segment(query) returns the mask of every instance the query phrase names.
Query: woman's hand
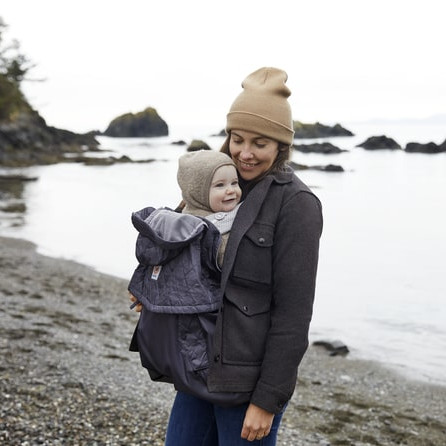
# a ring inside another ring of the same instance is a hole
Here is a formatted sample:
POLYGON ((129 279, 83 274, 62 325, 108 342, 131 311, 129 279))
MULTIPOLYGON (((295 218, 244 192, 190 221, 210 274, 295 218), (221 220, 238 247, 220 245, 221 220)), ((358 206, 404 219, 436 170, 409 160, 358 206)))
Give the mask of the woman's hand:
MULTIPOLYGON (((142 305, 143 304, 139 303, 134 307, 134 310, 137 312, 141 312, 142 310, 142 305)), ((129 292, 129 298, 132 303, 134 303, 138 301, 138 299, 129 292)))
POLYGON ((274 417, 275 415, 253 404, 250 404, 247 409, 241 433, 241 437, 250 441, 259 440, 268 435, 270 431, 274 417))

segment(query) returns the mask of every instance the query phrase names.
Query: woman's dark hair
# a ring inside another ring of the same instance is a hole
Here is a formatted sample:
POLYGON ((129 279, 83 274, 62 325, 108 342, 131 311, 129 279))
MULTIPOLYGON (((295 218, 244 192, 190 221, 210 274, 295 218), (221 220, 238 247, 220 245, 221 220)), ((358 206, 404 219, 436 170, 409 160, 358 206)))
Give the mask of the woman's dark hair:
MULTIPOLYGON (((284 169, 290 157, 292 146, 278 141, 278 154, 269 171, 270 172, 274 171, 278 171, 284 169)), ((230 156, 231 156, 229 146, 231 134, 229 133, 226 138, 220 150, 222 152, 230 156)))

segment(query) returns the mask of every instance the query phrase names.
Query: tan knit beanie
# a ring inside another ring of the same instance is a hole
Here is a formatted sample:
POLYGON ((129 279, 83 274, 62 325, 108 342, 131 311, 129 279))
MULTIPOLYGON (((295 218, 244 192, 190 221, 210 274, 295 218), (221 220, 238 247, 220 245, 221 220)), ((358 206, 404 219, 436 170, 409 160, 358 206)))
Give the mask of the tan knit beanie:
POLYGON ((294 136, 292 113, 287 99, 292 93, 285 84, 288 77, 285 71, 271 67, 264 67, 250 74, 242 83, 243 90, 233 103, 227 116, 226 132, 236 129, 254 132, 291 146, 294 136))
POLYGON ((179 164, 177 174, 177 180, 180 187, 185 206, 182 212, 199 216, 205 216, 213 212, 210 207, 209 200, 210 187, 214 173, 220 167, 227 165, 236 166, 229 156, 223 153, 212 150, 198 150, 200 151, 189 152, 183 155, 179 159, 179 164))

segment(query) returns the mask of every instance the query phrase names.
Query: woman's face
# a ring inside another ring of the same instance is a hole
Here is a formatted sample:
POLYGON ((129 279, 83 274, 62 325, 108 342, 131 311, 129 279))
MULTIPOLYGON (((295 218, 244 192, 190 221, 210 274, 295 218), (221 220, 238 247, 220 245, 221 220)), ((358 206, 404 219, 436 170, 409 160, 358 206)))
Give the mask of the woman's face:
POLYGON ((273 164, 278 154, 279 143, 276 141, 258 134, 246 131, 238 130, 231 130, 229 145, 230 154, 237 167, 238 172, 244 180, 249 181, 257 178, 269 170, 273 164))

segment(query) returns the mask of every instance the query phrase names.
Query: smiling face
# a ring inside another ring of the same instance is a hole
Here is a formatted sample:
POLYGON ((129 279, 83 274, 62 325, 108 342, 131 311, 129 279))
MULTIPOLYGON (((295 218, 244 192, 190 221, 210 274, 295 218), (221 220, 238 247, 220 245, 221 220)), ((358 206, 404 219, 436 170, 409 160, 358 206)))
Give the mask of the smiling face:
POLYGON ((239 202, 241 197, 241 190, 238 183, 237 171, 233 165, 225 165, 218 168, 215 172, 212 179, 209 191, 209 203, 210 207, 213 212, 228 212, 234 209, 239 202))
POLYGON ((231 156, 237 167, 238 172, 243 179, 249 181, 257 178, 269 170, 276 159, 279 152, 279 143, 276 141, 258 134, 246 131, 232 129, 229 142, 229 151, 231 156))

